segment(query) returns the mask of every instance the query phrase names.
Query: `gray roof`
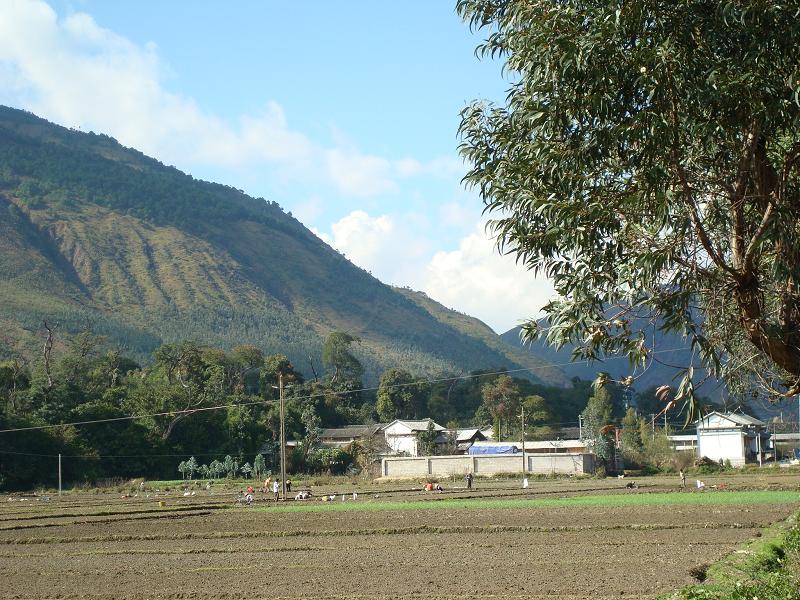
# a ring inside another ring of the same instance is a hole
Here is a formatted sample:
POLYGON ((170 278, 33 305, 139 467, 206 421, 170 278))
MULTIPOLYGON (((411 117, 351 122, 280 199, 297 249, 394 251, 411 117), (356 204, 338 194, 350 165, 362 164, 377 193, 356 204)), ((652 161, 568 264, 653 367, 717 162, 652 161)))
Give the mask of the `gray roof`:
POLYGON ((321 438, 346 439, 358 438, 374 434, 383 425, 377 424, 379 425, 350 425, 339 428, 326 428, 322 430, 320 436, 321 438))
POLYGON ((485 439, 485 437, 479 428, 474 428, 472 429, 460 429, 456 430, 457 442, 465 442, 470 440, 478 434, 480 438, 485 439))

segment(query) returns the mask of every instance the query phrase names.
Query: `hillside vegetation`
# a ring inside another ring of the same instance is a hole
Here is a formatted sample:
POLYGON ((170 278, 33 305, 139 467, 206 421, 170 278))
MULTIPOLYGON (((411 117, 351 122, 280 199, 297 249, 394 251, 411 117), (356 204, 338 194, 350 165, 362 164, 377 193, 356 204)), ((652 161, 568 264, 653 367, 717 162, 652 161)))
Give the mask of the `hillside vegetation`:
POLYGON ((559 370, 540 368, 540 362, 504 344, 488 327, 448 310, 429 299, 388 287, 329 247, 274 202, 251 197, 233 188, 201 181, 119 144, 108 136, 65 129, 22 111, 0 106, 0 357, 41 353, 43 321, 58 324, 56 344, 86 329, 101 335, 136 358, 145 360, 162 343, 189 339, 224 348, 253 343, 265 352, 285 354, 305 372, 321 369, 322 339, 333 330, 346 331, 361 340, 355 350, 365 368, 365 381, 373 381, 389 366, 400 366, 422 376, 495 367, 531 369, 532 378, 563 386, 567 381, 559 370))

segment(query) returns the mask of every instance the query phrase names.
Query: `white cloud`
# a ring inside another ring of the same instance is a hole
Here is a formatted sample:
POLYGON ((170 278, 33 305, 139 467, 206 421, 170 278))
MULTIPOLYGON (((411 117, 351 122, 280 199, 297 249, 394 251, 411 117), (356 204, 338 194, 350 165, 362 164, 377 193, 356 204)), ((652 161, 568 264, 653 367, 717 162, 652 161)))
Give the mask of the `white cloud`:
POLYGON ((408 214, 399 216, 395 215, 382 215, 373 217, 363 210, 356 210, 331 225, 330 233, 314 232, 327 243, 341 252, 355 264, 371 272, 384 282, 395 284, 404 284, 412 279, 431 252, 431 245, 429 239, 417 233, 428 225, 424 215, 408 214))
POLYGON ((484 229, 484 225, 480 225, 475 231, 461 240, 458 249, 448 252, 443 251, 435 254, 427 268, 420 288, 431 297, 445 305, 479 318, 501 333, 517 325, 523 320, 538 316, 542 308, 554 295, 552 285, 543 277, 535 278, 531 272, 514 262, 513 257, 500 255, 493 241, 484 229))
POLYGON ((530 271, 516 264, 513 257, 500 255, 482 223, 462 239, 455 250, 431 253, 430 232, 431 225, 423 215, 415 214, 371 216, 364 211, 358 210, 350 213, 332 225, 329 233, 314 232, 356 264, 370 271, 383 281, 398 285, 407 285, 423 291, 446 306, 480 318, 498 332, 506 331, 528 318, 539 316, 542 308, 554 295, 552 286, 546 278, 535 278, 530 271))
POLYGON ((141 47, 100 26, 86 13, 73 14, 60 20, 47 4, 34 0, 8 0, 0 10, 0 60, 8 71, 13 73, 16 93, 30 110, 65 125, 96 129, 114 135, 122 142, 172 163, 198 162, 219 165, 240 165, 257 161, 299 164, 310 160, 316 148, 304 135, 290 130, 283 109, 274 102, 267 103, 261 115, 241 117, 235 126, 202 111, 194 101, 166 91, 160 83, 163 69, 153 43, 141 47))
POLYGON ((54 10, 42 0, 4 0, 0 5, 0 102, 21 106, 61 124, 95 130, 115 136, 123 143, 170 163, 186 168, 195 164, 234 167, 263 164, 276 166, 282 176, 333 184, 340 193, 362 197, 398 192, 397 180, 422 175, 447 175, 452 159, 445 157, 422 164, 410 157, 395 161, 361 152, 351 147, 325 147, 290 127, 282 106, 268 101, 257 115, 244 115, 230 123, 202 110, 194 100, 166 91, 161 82, 165 70, 153 42, 140 46, 111 31, 100 27, 90 15, 80 12, 60 19, 54 10))
POLYGON ((391 162, 383 158, 340 149, 332 149, 325 152, 326 165, 328 174, 342 192, 350 195, 361 196, 372 196, 390 192, 396 192, 398 187, 393 177, 391 162))
POLYGON ((439 219, 445 226, 463 229, 468 229, 475 223, 480 220, 481 212, 478 200, 472 202, 458 201, 447 202, 439 206, 439 219))

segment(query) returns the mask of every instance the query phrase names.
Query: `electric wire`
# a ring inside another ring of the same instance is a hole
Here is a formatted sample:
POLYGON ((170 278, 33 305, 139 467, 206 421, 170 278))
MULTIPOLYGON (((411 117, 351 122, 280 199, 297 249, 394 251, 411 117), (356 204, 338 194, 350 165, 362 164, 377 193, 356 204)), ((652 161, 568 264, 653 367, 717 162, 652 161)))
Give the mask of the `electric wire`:
MULTIPOLYGON (((236 403, 169 411, 138 415, 129 415, 99 419, 5 429, 0 430, 0 434, 18 432, 50 429, 62 427, 77 426, 127 421, 159 417, 185 415, 240 407, 273 404, 277 400, 259 400, 257 401, 236 403)), ((596 361, 588 359, 563 363, 547 363, 542 366, 522 368, 433 379, 423 379, 408 383, 392 384, 384 387, 391 388, 414 387, 423 384, 439 383, 524 372, 532 372, 546 368, 566 366, 577 364, 588 364, 596 361)), ((352 390, 340 391, 332 391, 302 396, 292 396, 293 400, 304 400, 322 398, 332 394, 339 396, 371 391, 377 391, 380 387, 374 386, 352 390)), ((606 360, 617 360, 627 358, 623 356, 606 357, 606 360)), ((669 349, 652 352, 672 352, 678 349, 669 349)))

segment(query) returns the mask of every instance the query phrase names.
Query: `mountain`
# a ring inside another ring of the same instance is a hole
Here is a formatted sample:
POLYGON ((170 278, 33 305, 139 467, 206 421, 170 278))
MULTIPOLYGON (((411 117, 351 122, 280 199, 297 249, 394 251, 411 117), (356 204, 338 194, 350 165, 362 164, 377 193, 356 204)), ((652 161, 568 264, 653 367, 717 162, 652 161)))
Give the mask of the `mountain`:
POLYGON ((43 320, 56 324, 59 340, 89 328, 142 360, 161 343, 189 339, 226 348, 245 343, 256 344, 266 352, 287 354, 301 372, 320 371, 323 336, 336 329, 362 338, 356 350, 365 367, 367 380, 374 382, 385 367, 400 366, 423 376, 499 367, 528 370, 531 378, 562 386, 568 381, 559 370, 543 367, 538 360, 504 344, 497 335, 479 321, 452 312, 424 296, 386 286, 332 249, 274 202, 248 196, 238 189, 201 181, 120 144, 111 137, 67 129, 20 110, 0 106, 0 354, 41 352, 43 320))
MULTIPOLYGON (((653 339, 655 352, 652 359, 646 367, 631 368, 627 358, 613 356, 591 363, 586 361, 572 362, 572 354, 573 346, 567 345, 558 350, 547 344, 546 340, 541 338, 530 344, 523 342, 520 337, 520 327, 513 328, 500 336, 504 342, 526 352, 532 357, 547 364, 555 365, 570 378, 576 377, 586 380, 595 380, 599 372, 606 372, 614 379, 619 380, 630 375, 634 376, 633 390, 640 392, 655 386, 670 385, 677 387, 681 378, 680 367, 693 364, 695 368, 695 382, 699 385, 705 376, 705 371, 700 365, 698 357, 693 360, 689 342, 677 334, 660 332, 651 326, 646 329, 649 339, 653 339)), ((698 390, 700 394, 717 400, 721 393, 721 387, 716 380, 709 380, 698 390)), ((547 321, 541 320, 541 327, 547 327, 547 321)), ((637 329, 635 323, 631 327, 637 329)))

